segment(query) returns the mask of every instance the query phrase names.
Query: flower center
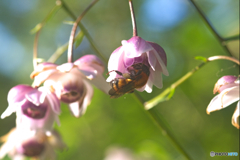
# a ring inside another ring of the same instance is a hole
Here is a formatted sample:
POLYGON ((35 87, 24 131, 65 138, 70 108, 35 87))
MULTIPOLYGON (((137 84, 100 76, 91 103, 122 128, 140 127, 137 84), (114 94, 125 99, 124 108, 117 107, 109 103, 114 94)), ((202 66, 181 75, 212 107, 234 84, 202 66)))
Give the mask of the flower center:
POLYGON ((32 157, 39 156, 43 151, 45 146, 43 146, 45 145, 36 141, 30 140, 32 141, 28 141, 28 142, 23 144, 22 146, 22 150, 24 151, 22 151, 25 156, 32 157))
POLYGON ((22 106, 22 110, 25 115, 34 119, 40 119, 44 117, 46 113, 47 109, 47 107, 44 103, 38 106, 37 106, 31 102, 30 101, 26 101, 22 106))
POLYGON ((61 95, 61 100, 66 103, 70 103, 74 102, 78 100, 82 94, 82 92, 79 92, 75 90, 71 90, 71 91, 64 93, 61 95))

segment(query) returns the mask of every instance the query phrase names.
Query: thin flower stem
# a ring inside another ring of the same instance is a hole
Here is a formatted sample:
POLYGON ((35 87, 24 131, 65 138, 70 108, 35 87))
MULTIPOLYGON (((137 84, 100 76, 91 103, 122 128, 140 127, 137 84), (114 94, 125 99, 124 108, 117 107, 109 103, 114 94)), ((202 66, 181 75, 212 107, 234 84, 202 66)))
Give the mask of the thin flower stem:
POLYGON ((228 48, 227 48, 226 44, 225 39, 221 37, 211 23, 203 12, 197 5, 194 1, 195 0, 189 0, 194 6, 200 15, 206 23, 210 29, 216 37, 221 45, 224 49, 229 55, 232 55, 228 48))
MULTIPOLYGON (((160 117, 162 117, 156 109, 157 108, 152 108, 151 110, 147 110, 147 113, 145 109, 145 111, 149 117, 156 125, 162 132, 164 136, 166 136, 176 147, 186 158, 186 159, 190 160, 191 159, 187 152, 184 149, 179 143, 172 133, 170 129, 166 126, 164 120, 160 117)), ((134 92, 134 95, 138 101, 139 103, 140 101, 141 106, 143 106, 145 101, 144 100, 137 92, 134 92)), ((144 108, 142 107, 141 107, 142 109, 144 108)))
POLYGON ((38 53, 37 54, 38 43, 39 35, 41 31, 41 29, 38 31, 37 32, 35 35, 33 49, 33 66, 34 70, 35 70, 38 64, 38 59, 37 61, 38 53))
POLYGON ((233 62, 239 65, 240 65, 240 62, 236 59, 231 57, 225 56, 213 56, 208 58, 207 57, 206 61, 197 66, 193 69, 178 80, 175 82, 169 87, 165 89, 162 93, 148 101, 144 103, 145 109, 149 110, 150 109, 157 105, 159 103, 163 101, 163 99, 167 99, 165 97, 174 89, 184 82, 185 81, 190 77, 197 71, 205 65, 206 63, 217 60, 228 60, 233 62))
POLYGON ((33 64, 34 70, 38 64, 38 57, 37 59, 38 55, 37 49, 38 47, 38 41, 41 30, 43 27, 52 17, 61 7, 61 3, 56 3, 56 7, 55 5, 52 10, 50 12, 41 23, 37 24, 31 31, 31 33, 36 33, 35 35, 33 49, 33 64))
POLYGON ((230 41, 235 40, 239 40, 240 36, 240 35, 237 35, 235 36, 224 38, 224 41, 230 41))
POLYGON ((73 58, 72 56, 73 44, 76 31, 78 24, 86 13, 88 12, 91 7, 93 7, 94 3, 95 5, 97 1, 98 3, 98 0, 93 0, 92 2, 83 12, 77 19, 74 24, 70 35, 68 50, 68 62, 71 63, 73 58))
POLYGON ((138 35, 137 32, 137 28, 135 16, 134 11, 132 0, 129 0, 129 4, 131 16, 133 29, 133 36, 137 36, 138 35))
MULTIPOLYGON (((88 40, 90 44, 95 51, 101 58, 106 64, 108 61, 96 46, 96 45, 92 38, 87 30, 81 22, 79 22, 78 25, 80 29, 81 29, 88 40)), ((69 8, 66 3, 62 0, 61 1, 63 9, 69 14, 69 15, 72 19, 76 20, 77 18, 74 14, 69 8)))
POLYGON ((205 62, 202 63, 186 74, 178 80, 175 82, 169 87, 165 89, 162 93, 148 101, 144 103, 145 109, 149 110, 150 109, 157 105, 159 103, 164 99, 166 99, 163 97, 166 97, 171 91, 177 87, 191 76, 202 67, 207 63, 205 62))
POLYGON ((232 57, 224 56, 211 56, 213 57, 210 57, 206 60, 210 61, 219 60, 223 59, 221 60, 228 60, 238 64, 239 66, 240 64, 239 60, 236 59, 232 57))

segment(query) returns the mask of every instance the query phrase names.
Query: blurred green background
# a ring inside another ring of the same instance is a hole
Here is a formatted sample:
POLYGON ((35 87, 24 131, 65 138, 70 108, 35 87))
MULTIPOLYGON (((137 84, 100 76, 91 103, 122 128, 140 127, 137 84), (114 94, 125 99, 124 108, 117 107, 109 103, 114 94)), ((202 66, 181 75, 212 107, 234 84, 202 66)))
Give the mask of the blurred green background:
MULTIPOLYGON (((154 160, 163 159, 170 160, 174 159, 181 160, 185 158, 152 120, 132 94, 125 95, 117 99, 109 99, 109 96, 94 88, 94 95, 85 115, 78 119, 72 117, 66 105, 62 104, 62 112, 60 116, 61 126, 55 126, 62 136, 68 148, 62 152, 57 152, 59 160, 73 159, 90 160, 102 160, 112 147, 127 148, 135 156, 141 159, 154 160)), ((193 159, 239 159, 239 157, 210 157, 210 152, 239 152, 239 130, 232 126, 231 118, 236 107, 236 103, 222 110, 214 112, 210 115, 206 114, 207 105, 214 96, 212 92, 214 85, 219 78, 225 75, 239 75, 239 67, 232 62, 221 60, 209 63, 178 87, 172 99, 157 105, 157 110, 170 128, 178 141, 193 159)), ((161 93, 166 88, 201 62, 194 60, 194 56, 201 56, 208 57, 216 55, 228 55, 222 47, 191 4, 186 0, 135 0, 134 5, 139 35, 146 40, 155 42, 162 46, 166 52, 170 76, 164 76, 163 89, 153 88, 151 95, 145 92, 139 93, 146 101, 161 93)), ((32 55, 34 36, 30 34, 30 30, 37 24, 41 22, 55 5, 55 1, 43 0, 23 0, 19 1, 13 0, 0 0, 0 7, 0 99, 0 114, 8 107, 7 100, 8 91, 14 86, 20 84, 31 84, 32 80, 28 77, 33 70, 32 63, 32 55)), ((121 40, 131 39, 132 33, 132 27, 129 9, 127 0, 100 0, 86 15, 82 21, 102 53, 108 58, 113 50, 121 45, 121 40)), ((239 34, 239 0, 198 0, 197 4, 205 13, 221 36, 227 37, 239 34)), ((40 35, 38 51, 39 57, 47 60, 55 51, 59 47, 68 41, 72 26, 63 22, 72 20, 64 10, 60 9, 54 17, 46 24, 40 35)), ((91 0, 68 0, 66 2, 71 10, 78 16, 89 4, 91 0)), ((85 54, 96 54, 85 37, 82 43, 74 52, 74 60, 85 54)), ((0 136, 5 134, 15 126, 15 114, 0 121, 0 136)), ((239 59, 239 39, 227 44, 233 56, 239 59)), ((66 52, 58 59, 57 64, 65 63, 67 59, 66 52)))

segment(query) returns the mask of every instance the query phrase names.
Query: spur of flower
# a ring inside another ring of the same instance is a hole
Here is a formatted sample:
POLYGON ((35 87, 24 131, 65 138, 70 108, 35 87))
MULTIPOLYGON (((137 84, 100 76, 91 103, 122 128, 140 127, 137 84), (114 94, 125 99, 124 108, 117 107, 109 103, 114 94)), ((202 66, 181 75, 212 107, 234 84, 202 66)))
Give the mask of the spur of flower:
POLYGON ((24 160, 26 157, 31 158, 42 160, 50 159, 52 160, 56 159, 55 149, 62 150, 66 147, 66 146, 62 140, 60 135, 55 131, 51 132, 50 136, 49 134, 48 136, 45 132, 39 131, 37 132, 25 129, 19 129, 13 128, 9 133, 4 136, 1 137, 0 140, 5 143, 0 147, 0 159, 4 158, 7 154, 11 159, 16 160, 24 160))
POLYGON ((51 131, 54 121, 58 122, 59 123, 58 115, 60 114, 60 103, 58 99, 54 93, 50 92, 50 90, 44 87, 36 88, 26 85, 17 85, 10 90, 8 94, 8 101, 9 105, 8 107, 1 116, 2 119, 10 115, 14 112, 16 112, 16 122, 17 128, 22 128, 34 130, 38 130, 51 131))
POLYGON ((234 76, 228 75, 229 76, 224 76, 217 81, 214 88, 214 94, 218 92, 219 94, 214 97, 211 101, 206 110, 209 115, 211 112, 222 109, 232 104, 233 103, 238 101, 236 109, 232 117, 232 125, 239 129, 239 117, 240 113, 239 108, 240 103, 239 100, 239 78, 234 76))
MULTIPOLYGON (((137 90, 142 92, 144 90, 151 94, 152 90, 152 86, 154 85, 159 88, 162 88, 162 74, 169 76, 168 71, 166 67, 167 65, 167 61, 166 54, 162 47, 155 43, 146 41, 139 36, 135 36, 130 39, 122 41, 122 46, 118 47, 111 55, 108 64, 109 77, 107 78, 107 82, 114 83, 118 80, 124 78, 134 79, 134 78, 142 80, 141 76, 137 77, 136 76, 140 75, 139 69, 135 67, 141 65, 143 71, 148 74, 145 82, 134 88, 137 90), (123 75, 129 74, 127 77, 123 75)), ((130 93, 134 91, 132 90, 129 92, 124 93, 130 93)), ((138 82, 133 82, 136 83, 138 82)))
POLYGON ((104 70, 104 65, 98 57, 94 55, 85 55, 77 60, 73 63, 66 63, 61 65, 57 65, 53 63, 49 63, 47 62, 39 64, 31 75, 31 78, 34 78, 34 86, 38 86, 44 83, 43 85, 51 90, 56 93, 57 97, 63 102, 69 104, 69 108, 72 113, 76 118, 84 114, 88 105, 90 104, 93 94, 93 89, 91 84, 93 84, 98 88, 105 92, 110 88, 106 82, 102 74, 104 70))

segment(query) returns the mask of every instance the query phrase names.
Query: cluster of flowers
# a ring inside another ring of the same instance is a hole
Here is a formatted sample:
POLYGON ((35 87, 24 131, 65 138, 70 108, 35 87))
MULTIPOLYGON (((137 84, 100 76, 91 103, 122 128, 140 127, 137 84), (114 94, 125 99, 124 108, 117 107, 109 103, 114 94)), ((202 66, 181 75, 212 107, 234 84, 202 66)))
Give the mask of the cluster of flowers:
MULTIPOLYGON (((9 106, 1 116, 2 119, 16 112, 16 128, 10 131, 6 136, 2 137, 2 141, 5 142, 0 149, 0 158, 3 158, 7 154, 13 159, 23 159, 26 157, 33 157, 39 159, 54 159, 55 155, 54 149, 63 149, 65 145, 60 136, 53 128, 54 121, 55 123, 60 124, 58 117, 61 111, 60 106, 60 102, 67 103, 71 112, 75 117, 79 117, 84 114, 91 101, 93 94, 92 84, 107 94, 111 86, 108 83, 121 76, 113 72, 111 72, 107 80, 101 75, 104 71, 104 66, 101 60, 96 55, 85 55, 77 60, 73 63, 66 63, 61 65, 57 65, 53 63, 45 62, 37 65, 37 66, 30 76, 34 81, 32 86, 26 85, 18 85, 12 88, 8 94, 8 100, 9 106)), ((152 92, 152 88, 153 84, 160 88, 162 87, 162 79, 161 74, 169 75, 166 67, 167 63, 166 55, 163 49, 158 44, 146 41, 136 35, 127 41, 122 41, 122 45, 113 52, 109 60, 108 67, 108 71, 117 70, 124 73, 128 72, 128 68, 137 63, 141 63, 149 67, 149 71, 150 73, 145 84, 140 88, 134 88, 140 91, 146 90, 148 93, 152 92)))
POLYGON ((55 149, 63 149, 65 145, 60 136, 53 128, 54 121, 55 123, 60 124, 58 117, 61 111, 60 108, 60 101, 67 103, 71 112, 75 117, 79 117, 85 113, 86 109, 90 102, 93 95, 93 89, 91 85, 92 83, 107 93, 109 86, 102 75, 104 70, 104 66, 98 57, 94 55, 86 55, 77 60, 73 63, 66 63, 59 66, 53 63, 42 63, 38 65, 31 75, 31 78, 34 78, 34 82, 32 86, 26 85, 17 85, 10 90, 8 94, 8 100, 9 106, 1 116, 2 119, 10 115, 14 112, 16 112, 16 128, 12 129, 7 135, 0 139, 5 142, 0 149, 0 158, 3 158, 7 154, 13 159, 23 159, 27 156, 45 160, 46 159, 55 159, 55 149), (44 85, 40 87, 41 83, 44 85))

